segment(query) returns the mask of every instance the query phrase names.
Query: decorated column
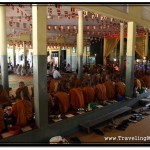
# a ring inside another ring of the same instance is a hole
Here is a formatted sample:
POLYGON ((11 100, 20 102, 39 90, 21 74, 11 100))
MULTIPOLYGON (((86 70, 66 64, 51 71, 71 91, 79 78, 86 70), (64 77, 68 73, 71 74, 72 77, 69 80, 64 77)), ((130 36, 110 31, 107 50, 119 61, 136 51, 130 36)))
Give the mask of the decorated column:
POLYGON ((24 60, 23 65, 25 66, 26 70, 27 73, 27 54, 26 45, 24 41, 23 43, 23 53, 24 55, 23 62, 24 60))
POLYGON ((124 24, 122 23, 120 23, 120 50, 119 63, 119 69, 122 73, 123 70, 123 66, 124 56, 124 24))
POLYGON ((78 17, 79 15, 78 22, 78 27, 77 42, 77 50, 78 64, 78 76, 81 80, 83 73, 83 69, 82 71, 83 65, 83 47, 84 49, 83 44, 83 11, 78 11, 78 17))
POLYGON ((0 57, 1 73, 1 78, 3 87, 7 90, 9 89, 8 78, 8 66, 7 62, 8 64, 7 59, 7 45, 6 40, 7 42, 6 37, 6 6, 2 4, 0 6, 0 17, 1 21, 0 26, 0 57))
POLYGON ((59 69, 62 70, 62 47, 60 45, 59 54, 59 63, 58 66, 59 64, 59 69))
POLYGON ((145 39, 145 56, 147 59, 148 55, 148 40, 149 36, 148 38, 148 32, 146 32, 145 39))
POLYGON ((16 57, 15 46, 13 44, 12 48, 13 54, 13 65, 15 68, 16 64, 16 57))
POLYGON ((136 32, 136 23, 132 22, 128 22, 128 26, 127 41, 127 46, 126 61, 126 96, 131 97, 133 96, 134 84, 134 69, 135 53, 135 48, 136 32))
POLYGON ((34 101, 35 117, 36 125, 39 127, 44 128, 48 123, 48 109, 47 90, 47 58, 46 39, 46 7, 45 5, 41 5, 33 4, 32 7, 32 13, 33 29, 33 33, 32 31, 33 37, 33 65, 34 93, 34 101))

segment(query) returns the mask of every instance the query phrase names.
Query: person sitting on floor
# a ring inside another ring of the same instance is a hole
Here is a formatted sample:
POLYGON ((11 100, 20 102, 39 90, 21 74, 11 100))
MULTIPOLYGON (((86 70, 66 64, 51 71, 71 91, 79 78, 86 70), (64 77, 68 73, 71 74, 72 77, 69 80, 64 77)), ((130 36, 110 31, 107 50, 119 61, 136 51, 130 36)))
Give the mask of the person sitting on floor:
POLYGON ((71 65, 68 63, 66 67, 66 71, 67 73, 71 73, 72 72, 71 65))
POLYGON ((110 100, 115 99, 115 95, 116 97, 115 92, 115 86, 114 82, 111 81, 111 79, 110 75, 106 75, 105 81, 104 84, 106 88, 107 98, 110 100))
POLYGON ((54 103, 55 111, 57 111, 61 114, 65 114, 69 109, 70 107, 69 100, 69 96, 65 91, 64 93, 62 87, 59 83, 58 86, 58 88, 56 94, 54 96, 54 103))
POLYGON ((115 86, 116 97, 119 96, 125 96, 125 84, 124 83, 120 81, 116 81, 115 86))
POLYGON ((12 110, 11 114, 15 117, 16 121, 16 125, 22 126, 26 126, 28 123, 28 121, 32 120, 33 114, 33 107, 31 103, 28 99, 28 92, 27 94, 25 90, 21 90, 20 93, 20 98, 17 99, 15 103, 15 104, 12 105, 12 110))
POLYGON ((98 84, 94 87, 95 93, 95 97, 96 95, 97 100, 101 102, 102 101, 107 101, 108 100, 106 91, 106 87, 105 84, 98 84))
POLYGON ((0 133, 5 129, 4 116, 4 112, 2 104, 0 104, 0 133))
POLYGON ((0 83, 0 103, 1 103, 3 107, 11 105, 11 101, 7 92, 0 83))
POLYGON ((77 76, 77 73, 73 73, 75 74, 70 78, 70 82, 71 86, 72 87, 76 88, 77 87, 80 85, 81 85, 81 81, 80 80, 77 76))
POLYGON ((61 72, 59 72, 57 67, 55 67, 53 73, 53 78, 56 79, 62 78, 62 77, 60 73, 61 72))
POLYGON ((19 83, 19 87, 16 91, 16 98, 21 98, 20 95, 20 93, 22 90, 26 92, 30 101, 31 98, 30 97, 29 91, 27 85, 26 87, 23 81, 20 81, 19 83))
POLYGON ((78 108, 84 108, 85 106, 83 94, 82 89, 79 87, 82 85, 80 85, 76 88, 71 88, 69 92, 69 96, 70 104, 71 108, 73 108, 73 110, 78 110, 78 108))
POLYGON ((50 78, 49 79, 47 82, 47 89, 50 94, 53 94, 55 91, 56 87, 54 79, 50 78))
POLYGON ((84 81, 83 86, 84 86, 82 90, 85 104, 87 104, 91 102, 94 102, 95 100, 95 92, 93 88, 89 86, 88 80, 86 81, 84 81))

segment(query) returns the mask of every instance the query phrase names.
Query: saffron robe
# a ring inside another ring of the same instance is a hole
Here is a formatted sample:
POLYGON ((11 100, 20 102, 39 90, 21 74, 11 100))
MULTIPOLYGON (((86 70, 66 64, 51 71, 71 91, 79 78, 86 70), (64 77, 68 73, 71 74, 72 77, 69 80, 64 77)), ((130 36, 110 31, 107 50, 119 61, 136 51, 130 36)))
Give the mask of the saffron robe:
POLYGON ((105 84, 104 82, 106 89, 107 98, 110 99, 110 100, 115 98, 115 86, 114 86, 112 81, 108 80, 110 81, 106 81, 105 84))
POLYGON ((91 102, 94 102, 95 98, 95 92, 93 88, 91 87, 85 87, 81 90, 83 91, 83 95, 85 104, 87 104, 91 102))
POLYGON ((124 96, 125 94, 125 84, 122 82, 116 82, 115 86, 116 92, 116 96, 124 96))
POLYGON ((84 108, 85 106, 83 94, 81 89, 79 88, 72 88, 69 92, 69 98, 71 107, 75 110, 77 110, 79 108, 84 108))
POLYGON ((69 99, 69 95, 67 93, 63 92, 57 92, 54 97, 55 104, 56 102, 58 104, 60 113, 62 114, 66 113, 69 109, 70 108, 69 99))
POLYGON ((23 126, 27 125, 28 121, 32 118, 33 114, 32 105, 30 101, 24 100, 17 100, 16 102, 12 107, 12 113, 16 119, 16 125, 23 126))
POLYGON ((9 98, 7 91, 4 89, 3 89, 0 95, 0 104, 1 102, 3 106, 6 106, 11 105, 11 100, 9 98))
POLYGON ((103 84, 97 84, 95 87, 95 94, 99 101, 100 99, 100 101, 103 100, 108 100, 106 92, 106 86, 103 84))

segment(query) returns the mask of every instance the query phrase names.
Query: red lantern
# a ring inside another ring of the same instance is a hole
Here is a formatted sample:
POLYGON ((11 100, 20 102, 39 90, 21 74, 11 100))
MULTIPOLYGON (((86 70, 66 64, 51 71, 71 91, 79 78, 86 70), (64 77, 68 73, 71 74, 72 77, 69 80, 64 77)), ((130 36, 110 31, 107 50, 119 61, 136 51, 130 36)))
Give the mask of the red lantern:
POLYGON ((18 17, 18 22, 21 22, 21 17, 18 17))
POLYGON ((9 21, 12 22, 13 22, 13 17, 10 17, 9 21))
POLYGON ((47 29, 50 30, 51 28, 50 24, 49 26, 48 24, 47 29))

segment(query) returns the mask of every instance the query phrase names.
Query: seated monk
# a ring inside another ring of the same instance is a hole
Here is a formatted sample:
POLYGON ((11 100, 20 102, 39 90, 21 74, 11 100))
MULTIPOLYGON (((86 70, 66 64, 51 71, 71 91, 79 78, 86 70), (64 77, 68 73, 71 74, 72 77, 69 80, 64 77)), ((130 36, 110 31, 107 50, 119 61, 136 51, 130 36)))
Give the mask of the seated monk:
POLYGON ((74 74, 71 80, 71 84, 73 84, 71 86, 75 88, 79 87, 81 84, 80 79, 78 79, 77 74, 74 74))
POLYGON ((81 89, 82 88, 72 88, 69 92, 69 96, 70 104, 73 109, 74 110, 78 110, 78 108, 84 108, 85 106, 84 100, 83 93, 81 89))
POLYGON ((150 88, 150 76, 146 75, 140 79, 144 80, 143 81, 145 85, 149 90, 150 88))
POLYGON ((111 100, 115 98, 115 86, 112 81, 111 81, 109 77, 107 79, 107 76, 104 84, 106 88, 106 90, 107 98, 111 100))
POLYGON ((62 88, 61 81, 58 85, 57 91, 54 95, 54 96, 53 100, 52 98, 49 94, 49 105, 51 108, 51 114, 64 114, 68 111, 70 107, 69 100, 69 95, 65 92, 63 90, 63 86, 62 88))
POLYGON ((55 88, 56 88, 55 84, 55 80, 51 78, 50 78, 47 83, 48 88, 48 92, 52 93, 51 94, 55 92, 55 88))
POLYGON ((4 129, 5 129, 4 117, 4 113, 1 103, 0 105, 0 134, 3 130, 4 129))
POLYGON ((7 106, 11 105, 11 100, 10 100, 7 92, 0 83, 0 104, 1 102, 3 109, 6 105, 7 106))
POLYGON ((82 90, 85 104, 89 104, 88 103, 96 101, 95 100, 95 92, 93 88, 88 85, 88 81, 83 83, 85 84, 82 86, 84 86, 82 90))
POLYGON ((94 88, 95 91, 95 95, 99 101, 103 101, 108 100, 106 91, 106 87, 105 84, 97 84, 94 88))
POLYGON ((24 91, 26 90, 22 90, 21 89, 20 94, 21 99, 17 99, 17 102, 16 100, 15 104, 12 105, 12 110, 11 114, 15 117, 16 121, 16 125, 22 126, 26 126, 29 120, 30 121, 32 119, 33 115, 33 107, 31 103, 28 99, 28 94, 24 91))
POLYGON ((119 82, 119 81, 115 83, 115 86, 116 96, 125 96, 125 84, 123 82, 119 82))
POLYGON ((28 96, 30 100, 31 99, 30 96, 29 91, 27 85, 26 87, 23 81, 20 81, 19 83, 19 87, 16 91, 16 97, 17 99, 21 99, 21 94, 20 94, 22 90, 26 92, 24 93, 27 93, 28 96))

